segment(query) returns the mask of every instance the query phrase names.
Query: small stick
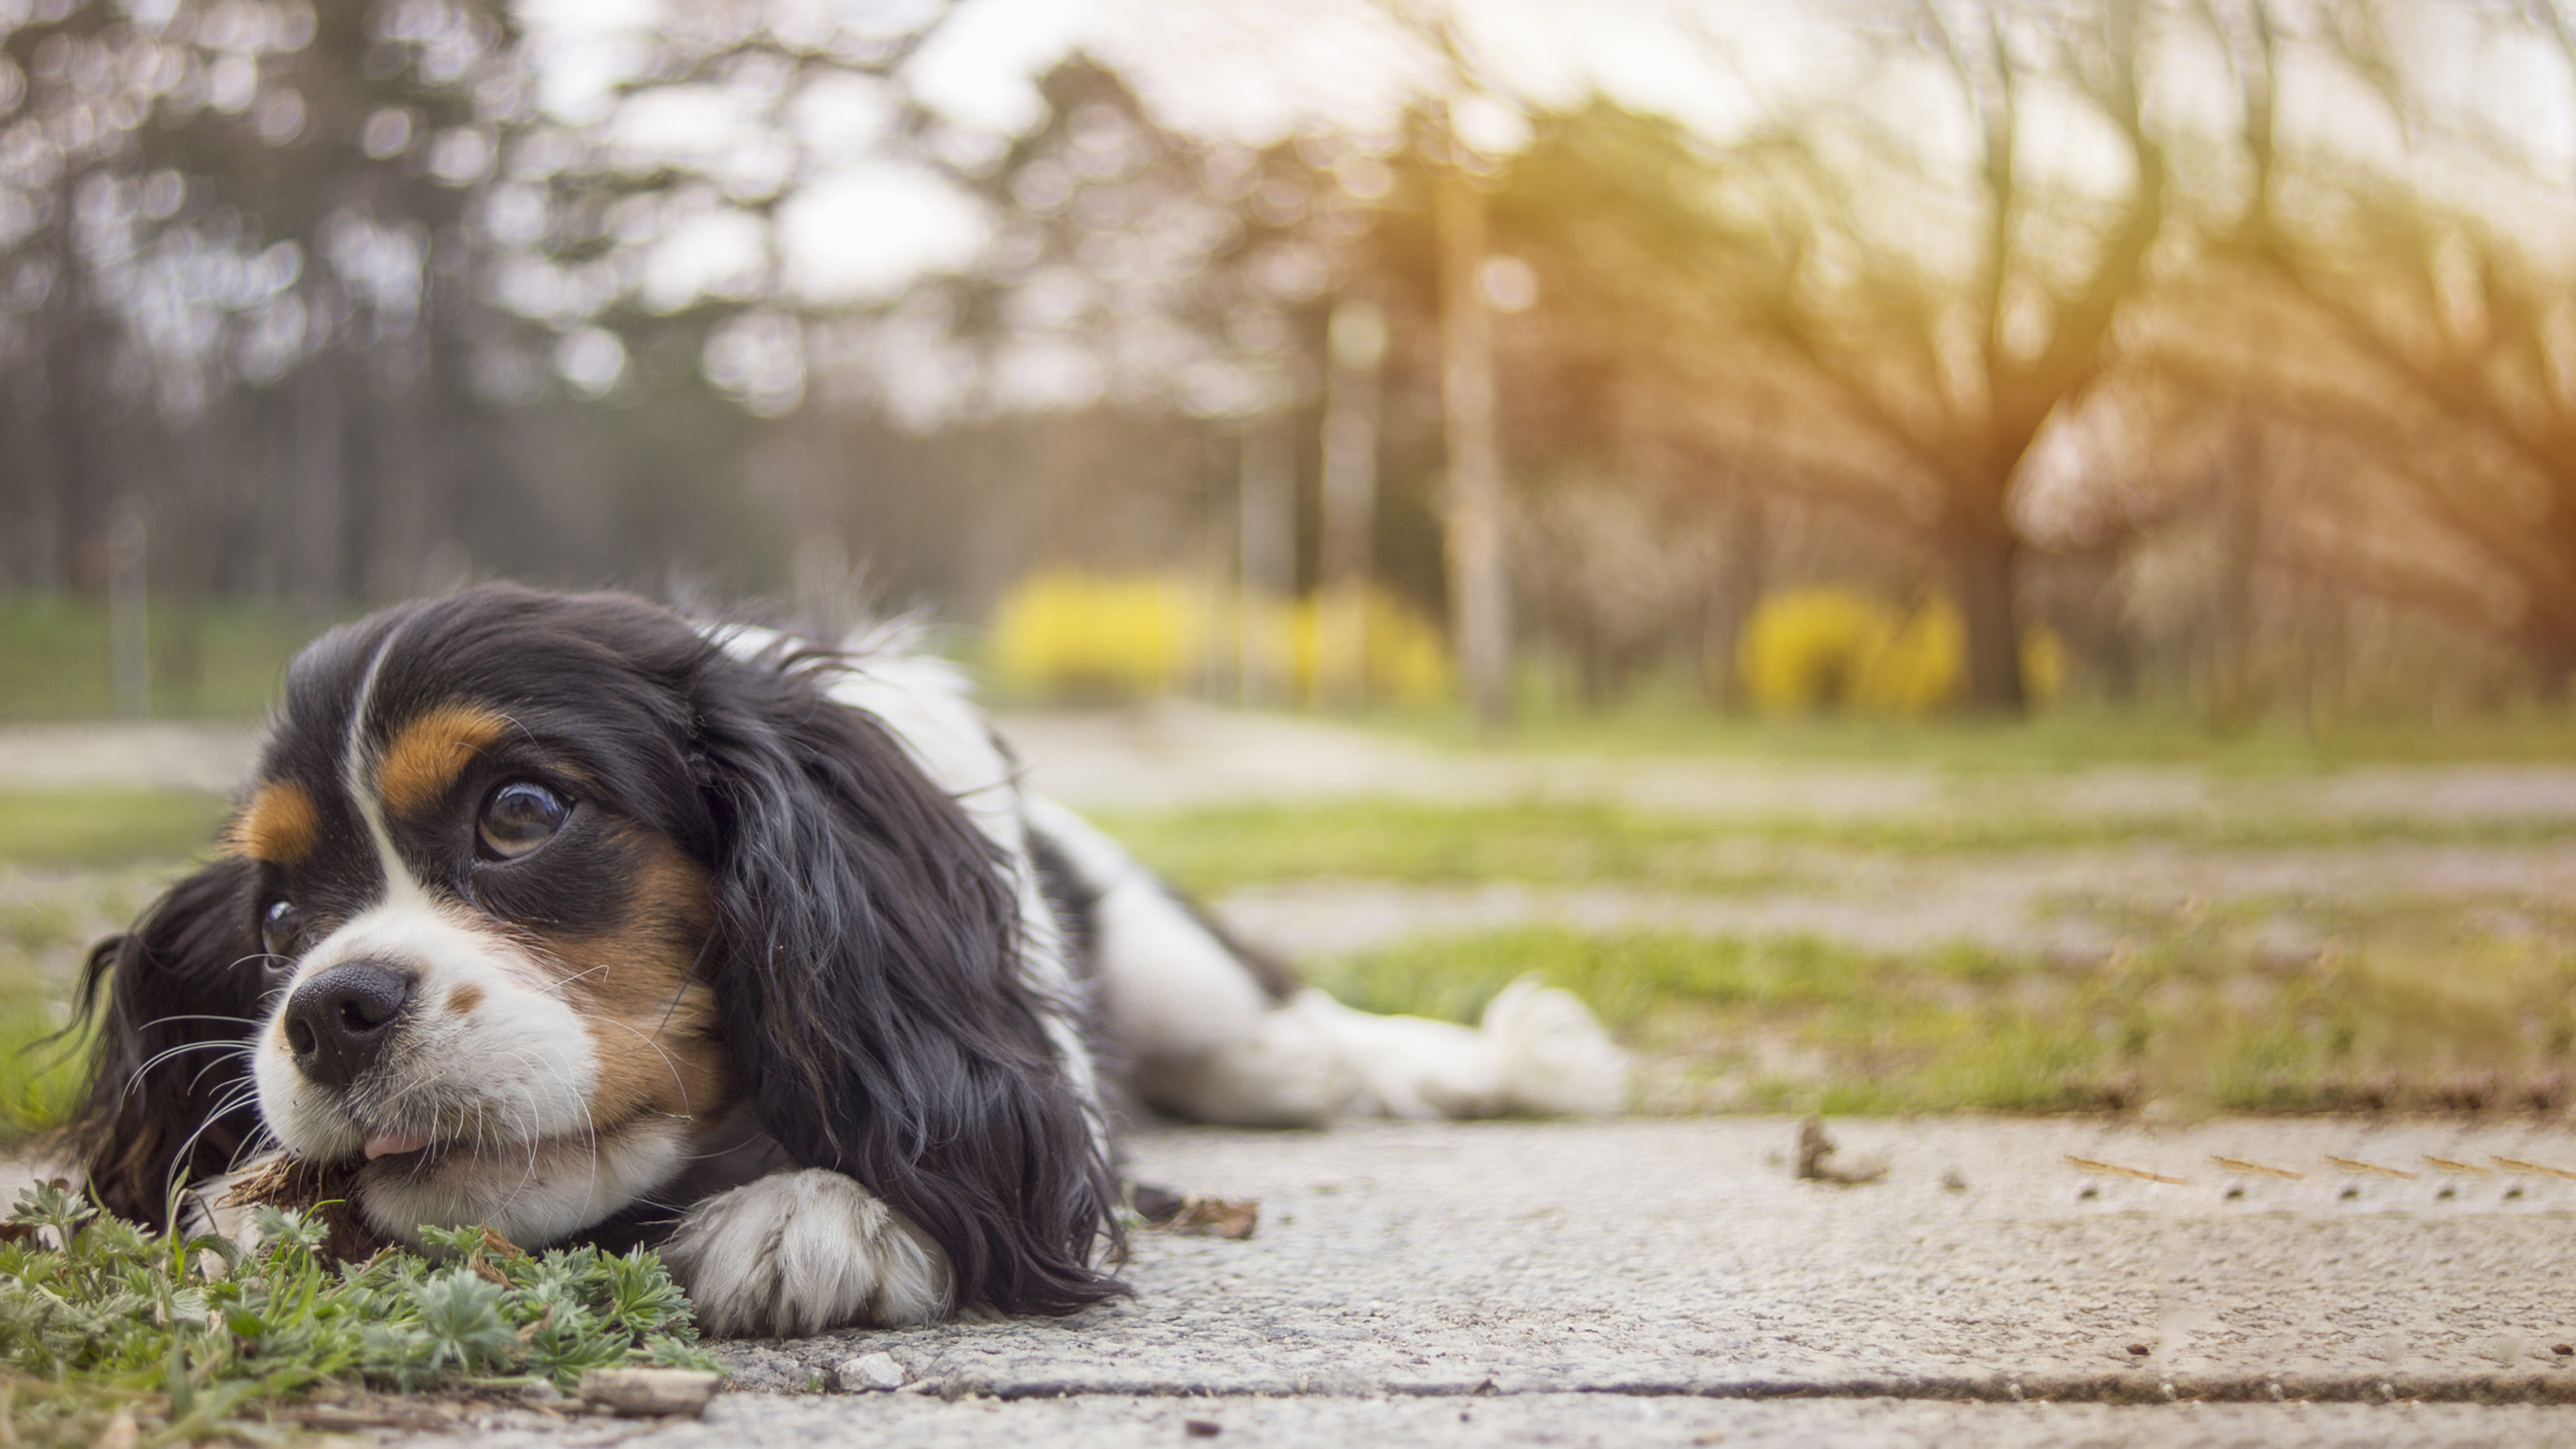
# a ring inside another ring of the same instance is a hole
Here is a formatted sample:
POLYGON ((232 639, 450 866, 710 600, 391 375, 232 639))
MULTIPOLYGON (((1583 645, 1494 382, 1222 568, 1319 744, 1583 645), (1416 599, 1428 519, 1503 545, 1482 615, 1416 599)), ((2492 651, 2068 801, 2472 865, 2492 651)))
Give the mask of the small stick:
POLYGON ((2423 1161, 2443 1172, 2460 1175, 2491 1176, 2491 1169, 2464 1162, 2425 1154, 2423 1161))
POLYGON ((2069 1155, 2063 1160, 2082 1171, 2175 1185, 2187 1185, 2186 1179, 2069 1155))
POLYGON ((2576 1172, 2506 1157, 2490 1155, 2493 1162, 2514 1172, 2539 1175, 2563 1179, 2576 1180, 2576 1172))
POLYGON ((2415 1180, 2419 1174, 2404 1170, 2328 1154, 2323 1160, 2345 1171, 2377 1175, 2406 1180, 2415 1180))
POLYGON ((2220 1155, 2213 1155, 2210 1161, 2230 1171, 2258 1175, 2287 1180, 2302 1180, 2305 1174, 2291 1170, 2220 1155))

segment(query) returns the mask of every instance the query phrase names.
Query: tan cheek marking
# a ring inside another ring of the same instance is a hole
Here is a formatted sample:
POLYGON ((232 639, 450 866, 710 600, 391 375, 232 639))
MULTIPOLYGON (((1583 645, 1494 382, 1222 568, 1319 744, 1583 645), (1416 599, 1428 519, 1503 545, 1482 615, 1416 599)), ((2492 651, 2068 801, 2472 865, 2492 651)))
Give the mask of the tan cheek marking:
POLYGON ((506 719, 486 709, 452 704, 436 707, 403 727, 386 748, 378 769, 377 792, 391 814, 410 815, 437 803, 476 754, 503 739, 511 727, 506 719))
POLYGON ((567 969, 567 994, 584 1018, 600 1070, 591 1105, 594 1119, 606 1124, 649 1109, 683 1117, 709 1114, 723 1106, 732 1092, 731 1071, 719 1036, 714 992, 694 975, 696 962, 714 921, 709 877, 665 838, 647 835, 647 857, 627 895, 621 929, 603 936, 547 944, 567 969))
POLYGON ((320 834, 319 813, 311 797, 302 787, 289 781, 273 780, 262 784, 242 811, 225 827, 221 839, 223 848, 232 855, 284 865, 298 864, 312 853, 320 834))
POLYGON ((459 985, 447 998, 448 1011, 457 1015, 467 1015, 484 1001, 484 993, 480 987, 472 984, 459 985))

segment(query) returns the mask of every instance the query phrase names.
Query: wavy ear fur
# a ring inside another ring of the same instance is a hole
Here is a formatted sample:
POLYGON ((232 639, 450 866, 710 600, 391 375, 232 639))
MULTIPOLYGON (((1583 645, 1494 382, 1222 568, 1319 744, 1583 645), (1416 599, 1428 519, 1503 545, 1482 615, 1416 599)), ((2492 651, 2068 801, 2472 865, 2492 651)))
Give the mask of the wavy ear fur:
POLYGON ((119 1215, 157 1227, 162 1225, 170 1182, 179 1168, 196 1181, 225 1172, 260 1125, 249 1087, 247 1039, 254 1034, 266 979, 252 925, 253 865, 224 859, 180 882, 151 907, 131 932, 102 941, 91 953, 82 980, 78 1008, 96 1031, 84 1104, 70 1134, 102 1203, 119 1215))
POLYGON ((1003 857, 872 716, 828 701, 809 672, 727 660, 711 664, 696 719, 702 787, 717 818, 717 989, 735 1068, 764 1127, 799 1165, 837 1169, 866 1186, 943 1246, 955 1271, 959 1302, 1024 1313, 1064 1313, 1124 1290, 1091 1267, 1095 1245, 1117 1237, 1106 1148, 1052 1053, 1041 1020, 1071 1004, 1041 1001, 1021 977, 1019 908, 1003 857))

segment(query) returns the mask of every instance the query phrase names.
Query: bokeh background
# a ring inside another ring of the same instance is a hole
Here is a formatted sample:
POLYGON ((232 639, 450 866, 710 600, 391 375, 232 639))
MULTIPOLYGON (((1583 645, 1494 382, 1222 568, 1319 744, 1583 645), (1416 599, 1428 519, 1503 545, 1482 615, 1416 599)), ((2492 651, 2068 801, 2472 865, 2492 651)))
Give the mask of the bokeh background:
POLYGON ((2576 674, 2576 17, 2558 0, 691 0, 0 0, 0 720, 0 913, 27 1023, 53 1021, 81 942, 138 904, 221 812, 220 769, 302 639, 371 606, 489 576, 639 592, 836 631, 867 615, 918 610, 1032 742, 1038 777, 1106 815, 1166 869, 1369 1005, 1465 1015, 1520 969, 1583 987, 1648 1059, 1647 1106, 2561 1110, 2576 1033, 2571 674, 2576 674), (69 765, 85 740, 127 765, 69 765))

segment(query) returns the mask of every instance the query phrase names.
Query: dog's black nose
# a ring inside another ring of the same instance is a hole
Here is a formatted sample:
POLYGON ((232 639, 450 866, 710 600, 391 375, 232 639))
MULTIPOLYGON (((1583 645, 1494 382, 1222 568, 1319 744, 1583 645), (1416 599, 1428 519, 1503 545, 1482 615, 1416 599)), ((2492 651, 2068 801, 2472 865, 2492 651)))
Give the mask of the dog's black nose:
POLYGON ((295 991, 285 1007, 284 1028, 298 1068, 308 1078, 327 1087, 345 1087, 374 1062, 406 1007, 413 980, 372 961, 353 961, 323 971, 295 991))

